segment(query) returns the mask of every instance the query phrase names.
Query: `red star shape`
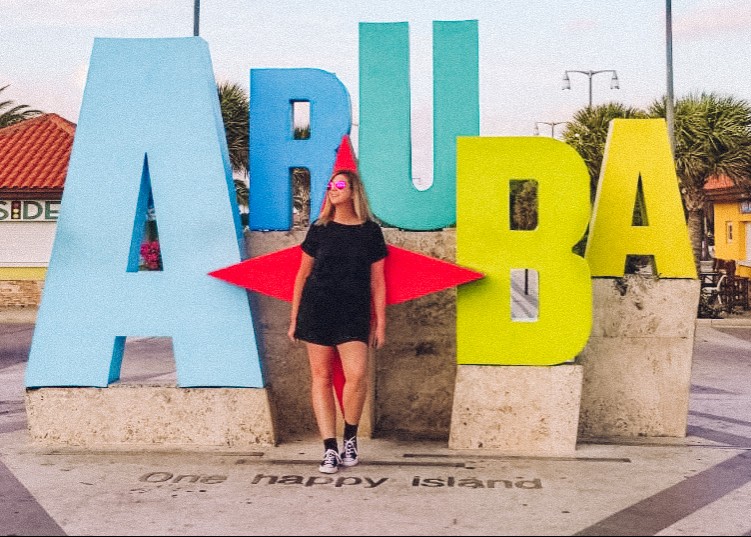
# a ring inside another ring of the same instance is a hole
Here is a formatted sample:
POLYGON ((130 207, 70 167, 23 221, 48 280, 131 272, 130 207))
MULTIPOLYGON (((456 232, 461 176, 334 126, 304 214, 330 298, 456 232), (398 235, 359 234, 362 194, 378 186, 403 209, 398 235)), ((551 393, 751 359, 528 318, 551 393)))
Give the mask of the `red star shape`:
MULTIPOLYGON (((418 298, 422 296, 482 278, 483 274, 457 265, 397 247, 388 245, 388 254, 384 265, 387 293, 387 304, 395 304, 418 298)), ((292 301, 294 282, 301 260, 302 251, 299 245, 250 259, 209 273, 212 276, 224 281, 289 302, 292 301)), ((333 362, 333 382, 340 408, 343 412, 342 396, 345 379, 340 358, 337 354, 333 362)))
MULTIPOLYGON (((384 267, 386 280, 387 296, 387 304, 396 304, 482 278, 483 274, 451 263, 393 246, 389 245, 384 267)), ((302 251, 299 245, 256 257, 209 273, 209 275, 235 285, 289 302, 292 301, 294 282, 301 260, 302 251)))
MULTIPOLYGON (((387 304, 396 304, 482 278, 484 274, 454 264, 400 248, 389 245, 384 267, 387 293, 387 304)), ((295 276, 300 266, 302 251, 299 245, 265 255, 256 257, 209 273, 209 275, 230 283, 286 301, 292 302, 295 276)), ((357 170, 357 164, 348 134, 344 135, 335 159, 334 170, 357 170)), ((342 397, 343 387, 345 381, 340 359, 338 353, 333 361, 333 377, 334 387, 343 413, 342 397)))

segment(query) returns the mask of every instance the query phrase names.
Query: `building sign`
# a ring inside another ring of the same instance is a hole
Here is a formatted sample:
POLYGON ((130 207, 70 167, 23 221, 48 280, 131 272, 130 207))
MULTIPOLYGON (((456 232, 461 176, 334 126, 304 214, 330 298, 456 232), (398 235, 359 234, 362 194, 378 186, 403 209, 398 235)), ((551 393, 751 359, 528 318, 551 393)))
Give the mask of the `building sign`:
POLYGON ((0 200, 0 222, 7 221, 16 221, 20 222, 37 221, 57 221, 60 204, 60 200, 0 200))
POLYGON ((740 202, 740 213, 745 214, 751 214, 751 200, 745 200, 740 202))

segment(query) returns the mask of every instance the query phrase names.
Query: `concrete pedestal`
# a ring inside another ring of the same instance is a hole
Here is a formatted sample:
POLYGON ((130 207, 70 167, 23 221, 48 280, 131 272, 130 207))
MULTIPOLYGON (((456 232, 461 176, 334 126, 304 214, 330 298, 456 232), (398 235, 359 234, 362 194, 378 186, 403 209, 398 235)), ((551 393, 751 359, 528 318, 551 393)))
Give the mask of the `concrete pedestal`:
MULTIPOLYGON (((374 433, 380 437, 435 439, 445 441, 448 437, 456 367, 456 288, 387 307, 387 344, 371 356, 373 369, 368 398, 360 423, 358 435, 364 437, 374 433)), ((291 343, 287 335, 291 304, 257 293, 250 293, 254 318, 264 374, 273 395, 275 408, 279 409, 279 418, 276 423, 278 439, 283 443, 293 439, 317 437, 318 431, 311 404, 310 373, 305 343, 291 343)), ((455 261, 456 229, 418 233, 384 227, 385 240, 390 244, 451 262, 455 261)), ((249 257, 256 257, 299 244, 303 241, 307 230, 288 231, 255 231, 246 233, 249 257)), ((337 430, 343 430, 340 416, 337 430)))
POLYGON ((593 278, 593 329, 588 343, 576 361, 585 368, 579 428, 581 437, 658 436, 683 437, 686 433, 695 322, 700 290, 698 280, 663 279, 635 275, 622 278, 593 278))
POLYGON ((449 443, 451 449, 473 449, 484 448, 497 450, 511 455, 554 456, 566 456, 575 453, 583 370, 581 366, 565 364, 551 367, 525 366, 492 366, 458 365, 449 443))
POLYGON ((30 389, 26 391, 26 408, 31 439, 34 443, 61 446, 137 448, 162 447, 168 448, 225 447, 243 449, 261 445, 274 445, 276 440, 269 397, 266 389, 244 388, 179 388, 171 386, 114 385, 107 388, 50 388, 30 389))

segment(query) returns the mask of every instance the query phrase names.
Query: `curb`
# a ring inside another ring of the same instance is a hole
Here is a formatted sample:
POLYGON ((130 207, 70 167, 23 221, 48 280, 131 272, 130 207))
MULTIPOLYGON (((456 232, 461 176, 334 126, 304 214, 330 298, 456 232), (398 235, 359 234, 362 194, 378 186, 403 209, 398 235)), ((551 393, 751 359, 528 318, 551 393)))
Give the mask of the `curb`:
POLYGON ((35 324, 38 310, 38 307, 0 307, 0 323, 23 324, 35 324))
POLYGON ((740 317, 736 318, 708 319, 696 319, 696 325, 708 325, 714 327, 723 327, 727 328, 736 327, 740 328, 743 327, 751 327, 751 317, 740 317))

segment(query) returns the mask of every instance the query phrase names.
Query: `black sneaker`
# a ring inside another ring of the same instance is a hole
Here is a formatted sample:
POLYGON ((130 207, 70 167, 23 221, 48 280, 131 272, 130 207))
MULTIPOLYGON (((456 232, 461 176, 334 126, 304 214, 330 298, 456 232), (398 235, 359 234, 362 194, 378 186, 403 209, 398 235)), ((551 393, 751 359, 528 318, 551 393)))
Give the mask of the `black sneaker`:
POLYGON ((359 462, 357 442, 357 438, 354 437, 349 439, 345 439, 343 446, 344 450, 341 454, 340 460, 342 465, 348 467, 356 466, 359 462))
POLYGON ((342 461, 339 455, 335 450, 331 449, 327 449, 324 455, 323 460, 319 467, 319 471, 323 473, 330 474, 336 473, 340 464, 342 464, 342 461))

